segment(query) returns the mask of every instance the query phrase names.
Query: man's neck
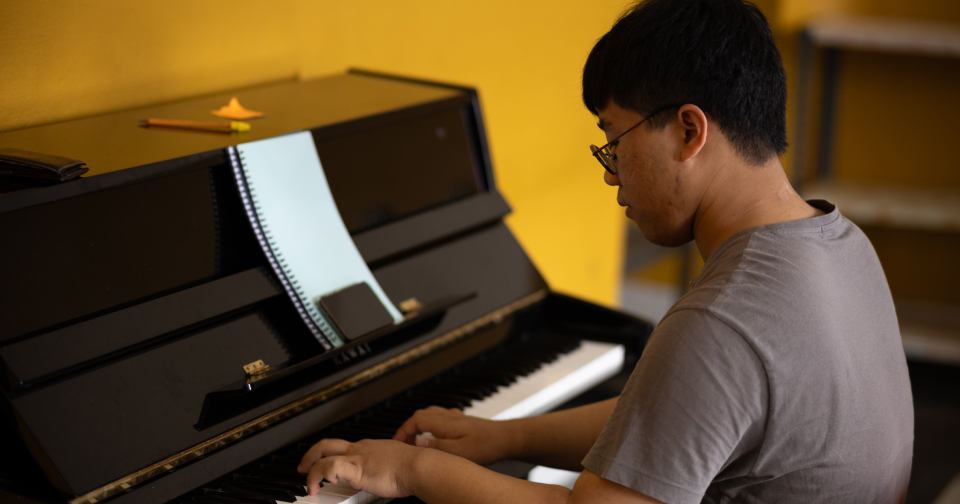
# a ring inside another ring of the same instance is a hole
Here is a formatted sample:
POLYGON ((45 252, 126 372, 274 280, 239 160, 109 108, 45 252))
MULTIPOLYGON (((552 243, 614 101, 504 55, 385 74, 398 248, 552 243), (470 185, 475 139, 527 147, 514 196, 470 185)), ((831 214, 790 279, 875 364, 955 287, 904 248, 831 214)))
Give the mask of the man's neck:
POLYGON ((737 232, 759 226, 808 218, 824 214, 819 210, 810 206, 793 190, 778 158, 774 157, 761 166, 751 166, 738 160, 719 169, 704 193, 694 219, 694 237, 699 251, 704 260, 725 240, 737 232))

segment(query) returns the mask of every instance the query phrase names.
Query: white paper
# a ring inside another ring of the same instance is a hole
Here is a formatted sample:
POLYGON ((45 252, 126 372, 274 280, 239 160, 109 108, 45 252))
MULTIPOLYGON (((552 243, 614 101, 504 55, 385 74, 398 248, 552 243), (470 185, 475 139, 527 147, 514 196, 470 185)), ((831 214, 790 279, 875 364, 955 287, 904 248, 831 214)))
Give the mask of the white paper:
POLYGON ((247 188, 266 241, 277 260, 273 268, 279 267, 288 280, 310 318, 319 326, 334 346, 341 346, 343 342, 315 304, 317 298, 357 283, 366 281, 397 324, 403 320, 403 316, 384 293, 359 253, 342 220, 326 180, 311 133, 306 131, 242 144, 237 147, 247 188))

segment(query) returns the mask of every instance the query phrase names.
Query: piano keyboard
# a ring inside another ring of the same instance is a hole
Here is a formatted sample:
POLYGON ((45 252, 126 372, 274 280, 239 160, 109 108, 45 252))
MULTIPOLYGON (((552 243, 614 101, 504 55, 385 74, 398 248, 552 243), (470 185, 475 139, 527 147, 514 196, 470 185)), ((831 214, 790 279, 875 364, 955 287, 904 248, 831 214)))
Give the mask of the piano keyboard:
POLYGON ((622 367, 624 360, 624 346, 605 343, 585 341, 576 350, 560 355, 555 361, 545 364, 533 373, 518 377, 516 383, 498 389, 496 393, 471 405, 463 411, 467 415, 496 420, 505 420, 537 415, 549 411, 616 374, 622 367))
POLYGON ((247 467, 202 489, 202 495, 195 492, 180 501, 201 504, 269 504, 294 502, 308 504, 379 504, 386 501, 374 495, 356 490, 345 483, 325 483, 316 496, 307 496, 303 476, 295 472, 302 454, 320 438, 341 438, 349 441, 392 438, 397 428, 417 410, 433 405, 450 408, 462 408, 466 414, 485 418, 501 420, 534 415, 549 411, 617 373, 623 365, 624 348, 619 345, 580 340, 575 338, 553 336, 549 338, 531 337, 501 345, 353 417, 247 467))

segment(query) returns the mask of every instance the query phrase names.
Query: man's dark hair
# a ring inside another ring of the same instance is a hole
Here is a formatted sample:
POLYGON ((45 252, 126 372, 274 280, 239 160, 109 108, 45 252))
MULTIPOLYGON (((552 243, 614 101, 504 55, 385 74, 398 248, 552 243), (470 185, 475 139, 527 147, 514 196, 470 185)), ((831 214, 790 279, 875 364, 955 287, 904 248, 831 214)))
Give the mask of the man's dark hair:
MULTIPOLYGON (((753 164, 761 164, 774 155, 784 154, 787 145, 785 115, 787 93, 785 72, 766 18, 754 4, 740 0, 647 0, 639 3, 619 19, 610 31, 599 40, 590 53, 583 71, 583 102, 597 116, 610 100, 619 107, 645 115, 664 105, 691 103, 701 108, 721 129, 740 155, 753 164)), ((649 122, 655 127, 663 128, 669 120, 669 116, 659 114, 649 122)))

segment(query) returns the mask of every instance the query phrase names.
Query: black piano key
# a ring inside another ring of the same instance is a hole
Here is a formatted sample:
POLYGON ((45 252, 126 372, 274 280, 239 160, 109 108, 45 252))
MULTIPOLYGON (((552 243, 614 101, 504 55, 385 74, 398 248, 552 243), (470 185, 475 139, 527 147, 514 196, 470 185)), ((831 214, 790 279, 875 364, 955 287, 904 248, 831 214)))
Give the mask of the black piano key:
POLYGON ((236 480, 223 483, 223 489, 227 491, 242 493, 248 492, 258 496, 268 498, 280 502, 296 502, 296 498, 293 492, 280 488, 261 483, 262 484, 248 482, 243 480, 236 480))
POLYGON ((429 401, 423 400, 418 400, 411 398, 404 398, 398 402, 398 406, 406 408, 413 411, 427 408, 436 404, 429 401))
POLYGON ((428 390, 418 390, 418 397, 428 400, 462 401, 467 403, 471 400, 468 396, 450 391, 446 392, 439 392, 428 390))
POLYGON ((487 388, 483 388, 463 383, 451 382, 444 385, 443 389, 451 390, 459 394, 463 394, 473 400, 481 400, 493 393, 487 388))
POLYGON ((223 504, 227 503, 232 504, 260 504, 258 503, 254 503, 241 501, 233 499, 220 499, 213 497, 204 496, 202 497, 194 497, 191 502, 199 504, 223 504))
POLYGON ((516 377, 523 376, 529 374, 536 369, 528 366, 518 365, 501 364, 496 366, 496 370, 497 369, 504 372, 509 373, 516 377))
POLYGON ((295 481, 285 480, 281 478, 272 478, 264 476, 248 475, 236 475, 234 478, 235 481, 242 481, 254 484, 260 484, 265 485, 270 488, 276 488, 291 493, 296 496, 306 496, 306 491, 302 488, 305 484, 305 476, 301 476, 300 481, 295 481))
POLYGON ((493 383, 502 386, 508 386, 516 382, 517 375, 509 372, 493 369, 485 369, 482 375, 493 383))
POLYGON ((242 475, 235 475, 235 479, 239 478, 244 481, 257 482, 282 489, 286 491, 291 492, 295 495, 304 495, 300 492, 304 492, 303 487, 306 483, 306 474, 295 477, 288 477, 272 475, 260 472, 254 472, 242 475))
POLYGON ((198 504, 222 504, 222 501, 220 501, 209 499, 202 497, 194 497, 191 502, 198 504))
POLYGON ((429 393, 452 393, 463 397, 470 400, 479 400, 487 395, 478 389, 463 385, 458 384, 452 383, 437 384, 433 384, 423 389, 429 393))
POLYGON ((538 360, 540 359, 533 360, 510 358, 493 365, 502 368, 519 370, 527 372, 537 369, 543 364, 538 360))
POLYGON ((302 455, 300 456, 291 456, 287 457, 275 456, 271 457, 269 464, 273 467, 279 469, 288 470, 292 473, 296 473, 296 470, 300 463, 302 455))
POLYGON ((215 489, 203 488, 203 498, 224 504, 275 504, 274 500, 253 495, 243 494, 215 489))
POLYGON ((407 405, 415 407, 417 409, 424 409, 433 406, 437 406, 447 408, 452 408, 457 407, 457 401, 452 401, 440 399, 422 398, 415 399, 408 399, 406 403, 407 405))
POLYGON ((423 389, 419 392, 425 396, 445 397, 453 400, 470 401, 474 400, 473 394, 463 392, 459 391, 452 387, 449 387, 445 390, 435 390, 423 389))
POLYGON ((357 425, 356 426, 344 427, 340 431, 354 439, 359 435, 359 439, 380 439, 391 438, 396 431, 389 431, 384 429, 370 428, 357 425))
POLYGON ((496 388, 492 385, 488 381, 470 377, 468 373, 462 373, 454 374, 446 377, 439 383, 461 383, 468 386, 473 386, 482 389, 490 389, 491 387, 496 388))
POLYGON ((350 442, 354 442, 364 438, 363 434, 358 433, 353 429, 349 429, 343 426, 338 426, 335 430, 329 433, 329 437, 335 439, 342 439, 350 442))
POLYGON ((355 433, 344 433, 333 436, 338 439, 342 439, 349 442, 356 442, 360 441, 364 439, 369 439, 369 436, 365 436, 361 434, 355 433))
POLYGON ((271 471, 262 467, 253 470, 247 474, 241 475, 244 477, 256 478, 264 481, 281 483, 288 485, 302 486, 306 480, 306 475, 297 473, 290 474, 290 473, 279 471, 271 471))
POLYGON ((369 434, 368 435, 370 439, 387 439, 392 438, 396 431, 394 428, 385 428, 373 426, 357 425, 356 430, 357 432, 369 434))
POLYGON ((294 467, 293 469, 276 467, 269 464, 264 464, 255 472, 270 476, 281 478, 305 478, 305 476, 300 474, 294 467))
POLYGON ((385 409, 381 411, 376 415, 386 420, 395 423, 398 429, 407 419, 409 419, 411 415, 414 410, 410 412, 411 414, 407 414, 399 412, 393 409, 385 409))
POLYGON ((461 376, 452 376, 443 382, 448 383, 458 386, 466 387, 478 390, 488 395, 491 395, 496 392, 497 387, 484 380, 472 379, 461 376))
MULTIPOLYGON (((372 420, 366 420, 361 424, 369 426, 378 430, 382 430, 384 432, 396 433, 397 429, 400 427, 400 423, 388 422, 384 422, 372 420)), ((392 437, 392 433, 390 437, 392 437)))
POLYGON ((378 408, 355 417, 357 423, 371 423, 371 424, 394 428, 399 426, 399 423, 384 415, 383 409, 378 408))
POLYGON ((387 412, 395 417, 393 418, 398 418, 403 419, 398 423, 398 427, 404 423, 407 419, 411 418, 414 414, 419 408, 410 407, 404 408, 395 407, 391 409, 387 412))

